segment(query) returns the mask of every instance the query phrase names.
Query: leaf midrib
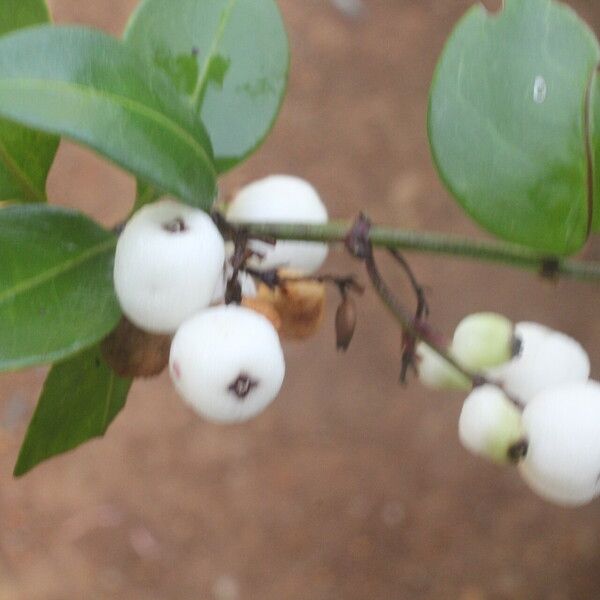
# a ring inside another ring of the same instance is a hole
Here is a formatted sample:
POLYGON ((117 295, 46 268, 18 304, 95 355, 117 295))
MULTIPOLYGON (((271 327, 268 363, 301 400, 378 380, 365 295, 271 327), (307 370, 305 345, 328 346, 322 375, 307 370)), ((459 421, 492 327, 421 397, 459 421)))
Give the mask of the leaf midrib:
POLYGON ((0 159, 4 165, 23 190, 26 197, 43 203, 46 199, 45 192, 43 189, 38 189, 28 177, 11 155, 7 148, 0 139, 0 159))
MULTIPOLYGON (((197 155, 213 170, 212 162, 203 146, 179 124, 162 113, 140 102, 130 98, 79 83, 42 79, 8 78, 10 79, 0 79, 0 89, 12 89, 14 85, 6 85, 11 82, 26 90, 35 90, 39 88, 61 91, 67 90, 71 91, 75 90, 84 95, 108 99, 161 125, 172 132, 194 150, 197 155)), ((6 117, 11 119, 11 114, 6 117)))
POLYGON ((78 267, 87 261, 96 257, 111 249, 116 245, 117 239, 111 237, 98 244, 92 246, 77 256, 70 259, 20 282, 13 286, 0 292, 0 304, 1 304, 13 299, 19 295, 32 290, 65 273, 78 267))
POLYGON ((195 112, 199 112, 201 107, 203 96, 203 91, 205 87, 211 62, 216 54, 218 50, 231 14, 238 0, 229 0, 221 15, 216 33, 211 46, 203 63, 191 100, 195 112))

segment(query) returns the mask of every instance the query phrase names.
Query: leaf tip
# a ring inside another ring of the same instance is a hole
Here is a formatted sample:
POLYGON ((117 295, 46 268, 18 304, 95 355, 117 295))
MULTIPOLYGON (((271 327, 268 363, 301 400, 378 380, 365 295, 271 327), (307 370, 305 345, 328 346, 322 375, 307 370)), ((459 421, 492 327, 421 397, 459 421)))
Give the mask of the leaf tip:
POLYGON ((18 457, 15 465, 13 471, 13 478, 17 479, 21 477, 30 471, 36 464, 30 464, 21 452, 18 457))

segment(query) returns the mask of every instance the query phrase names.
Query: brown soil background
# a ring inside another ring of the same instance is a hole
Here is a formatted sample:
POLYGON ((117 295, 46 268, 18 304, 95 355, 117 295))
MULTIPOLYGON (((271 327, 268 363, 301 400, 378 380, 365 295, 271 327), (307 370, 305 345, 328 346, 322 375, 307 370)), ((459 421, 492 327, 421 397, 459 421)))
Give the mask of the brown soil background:
MULTIPOLYGON (((201 422, 178 400, 165 376, 135 385, 127 405, 105 438, 43 465, 19 481, 11 479, 12 465, 46 371, 40 369, 0 378, 0 600, 126 599, 131 600, 250 600, 525 599, 572 600, 600 598, 600 503, 572 511, 550 506, 529 492, 514 471, 498 469, 465 453, 455 434, 461 396, 426 392, 416 383, 405 389, 397 385, 399 341, 394 324, 370 293, 360 303, 360 320, 354 344, 345 356, 337 355, 329 325, 311 342, 286 346, 288 373, 281 397, 263 416, 244 426, 220 427, 201 422)), ((432 168, 425 131, 427 92, 434 64, 451 26, 470 4, 467 0, 366 0, 368 13, 353 21, 324 0, 281 0, 293 51, 289 94, 274 132, 254 158, 223 181, 225 194, 250 179, 274 172, 291 172, 307 177, 319 188, 335 217, 350 217, 363 208, 376 220, 406 227, 481 235, 443 190, 432 168)), ((595 377, 600 376, 600 320, 597 315, 598 291, 589 285, 569 282, 547 284, 528 274, 456 260, 414 256, 413 265, 430 291, 433 322, 446 332, 467 312, 498 309, 516 320, 537 319, 576 336, 590 351, 595 377)), ((134 193, 131 179, 71 144, 63 144, 49 184, 52 201, 81 208, 110 223, 122 216, 134 193)), ((131 0, 50 0, 57 22, 87 23, 119 34, 135 2, 131 0)), ((600 8, 594 0, 571 3, 599 32, 600 8)), ((358 272, 359 268, 339 251, 331 253, 328 269, 358 272)), ((600 257, 600 243, 587 248, 587 255, 600 257)))

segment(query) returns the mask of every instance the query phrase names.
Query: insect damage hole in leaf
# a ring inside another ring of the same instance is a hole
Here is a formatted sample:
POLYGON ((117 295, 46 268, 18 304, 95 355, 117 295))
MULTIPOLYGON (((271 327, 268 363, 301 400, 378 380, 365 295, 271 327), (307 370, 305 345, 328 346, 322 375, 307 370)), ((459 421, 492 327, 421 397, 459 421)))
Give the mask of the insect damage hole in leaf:
POLYGON ((145 60, 168 74, 177 89, 200 115, 212 141, 218 172, 226 171, 242 161, 258 147, 270 130, 278 113, 286 89, 289 60, 287 36, 277 5, 273 0, 213 0, 209 3, 195 0, 180 0, 175 11, 171 0, 147 0, 141 3, 129 22, 124 37, 126 43, 135 48, 145 60))

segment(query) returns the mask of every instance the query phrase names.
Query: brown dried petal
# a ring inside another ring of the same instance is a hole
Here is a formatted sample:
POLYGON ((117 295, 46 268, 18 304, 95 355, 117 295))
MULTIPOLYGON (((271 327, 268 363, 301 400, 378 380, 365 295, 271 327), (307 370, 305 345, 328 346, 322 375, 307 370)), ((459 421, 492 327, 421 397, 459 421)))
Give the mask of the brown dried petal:
POLYGON ((151 377, 160 374, 168 364, 171 341, 171 336, 152 334, 141 330, 123 316, 118 325, 101 344, 102 353, 107 362, 120 377, 151 377))
POLYGON ((250 309, 266 317, 272 324, 275 329, 279 332, 282 326, 282 321, 279 314, 271 302, 262 298, 250 297, 244 297, 241 302, 242 306, 250 309))
POLYGON ((271 303, 281 317, 281 334, 283 338, 300 340, 307 338, 316 333, 324 318, 325 302, 325 287, 323 283, 310 280, 283 280, 280 285, 272 290, 263 284, 259 285, 258 292, 258 297, 271 303))

